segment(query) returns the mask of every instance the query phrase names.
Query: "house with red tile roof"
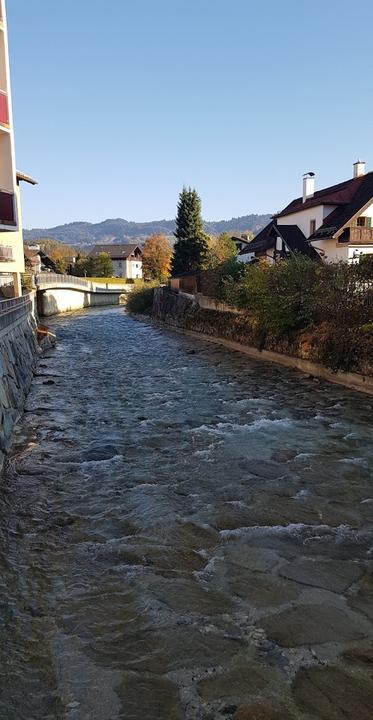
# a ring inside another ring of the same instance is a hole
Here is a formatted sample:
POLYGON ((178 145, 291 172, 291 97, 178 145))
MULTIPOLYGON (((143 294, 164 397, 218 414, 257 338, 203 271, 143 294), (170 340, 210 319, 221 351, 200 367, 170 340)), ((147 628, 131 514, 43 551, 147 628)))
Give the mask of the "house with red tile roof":
POLYGON ((348 261, 353 262, 362 254, 373 254, 373 172, 365 173, 365 162, 358 160, 353 166, 353 177, 339 184, 320 190, 315 190, 315 173, 307 173, 303 179, 303 195, 293 200, 280 212, 274 216, 271 222, 239 253, 239 259, 246 262, 256 258, 266 258, 270 263, 279 258, 289 256, 295 253, 301 253, 313 259, 322 259, 328 262, 348 261))

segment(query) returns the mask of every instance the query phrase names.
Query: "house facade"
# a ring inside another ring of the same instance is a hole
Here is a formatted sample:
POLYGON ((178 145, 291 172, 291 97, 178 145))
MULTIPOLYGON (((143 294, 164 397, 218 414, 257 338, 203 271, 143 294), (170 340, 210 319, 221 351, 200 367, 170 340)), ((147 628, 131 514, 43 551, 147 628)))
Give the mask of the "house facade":
POLYGON ((295 199, 273 218, 270 224, 259 233, 249 246, 241 251, 239 259, 246 263, 255 258, 264 258, 269 262, 273 262, 277 259, 298 252, 314 259, 321 259, 327 262, 354 262, 363 254, 373 254, 373 172, 365 173, 365 163, 359 160, 353 166, 353 174, 352 178, 331 187, 316 191, 314 173, 307 173, 303 179, 303 195, 295 199))
POLYGON ((115 245, 96 245, 89 256, 94 257, 102 253, 108 254, 112 261, 113 265, 113 277, 132 279, 142 279, 143 275, 142 270, 142 249, 136 244, 117 244, 115 245))
POLYGON ((21 207, 20 196, 20 183, 23 181, 36 184, 32 178, 16 172, 12 107, 9 63, 8 40, 6 17, 5 0, 0 0, 0 161, 0 286, 12 284, 16 298, 22 294, 20 275, 25 269, 24 262, 21 207))

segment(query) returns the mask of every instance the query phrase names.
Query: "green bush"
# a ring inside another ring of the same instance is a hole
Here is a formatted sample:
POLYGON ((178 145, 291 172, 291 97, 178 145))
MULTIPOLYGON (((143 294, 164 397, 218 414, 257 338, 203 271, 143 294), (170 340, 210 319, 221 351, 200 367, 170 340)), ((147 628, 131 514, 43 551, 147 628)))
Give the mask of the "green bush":
POLYGON ((224 278, 222 282, 222 295, 225 302, 250 313, 261 327, 263 331, 278 337, 306 327, 312 322, 314 313, 313 308, 318 279, 319 266, 304 256, 299 255, 288 261, 279 262, 271 266, 262 263, 243 265, 244 270, 238 280, 229 276, 224 278))
POLYGON ((270 339, 287 343, 297 341, 300 332, 323 330, 317 340, 317 356, 320 362, 335 370, 351 371, 371 364, 373 337, 373 260, 368 255, 356 264, 338 263, 334 264, 316 263, 303 256, 299 255, 270 265, 262 262, 242 266, 243 270, 234 277, 227 273, 222 275, 220 285, 220 298, 228 304, 247 313, 247 320, 251 325, 257 347, 264 348, 270 339))
POLYGON ((141 284, 135 285, 133 289, 128 295, 127 302, 127 308, 130 313, 149 314, 152 308, 154 292, 154 288, 158 286, 158 283, 154 282, 155 283, 150 282, 146 283, 144 282, 141 284))
POLYGON ((31 292, 34 288, 33 274, 31 273, 21 273, 21 283, 22 289, 26 291, 27 292, 31 292))

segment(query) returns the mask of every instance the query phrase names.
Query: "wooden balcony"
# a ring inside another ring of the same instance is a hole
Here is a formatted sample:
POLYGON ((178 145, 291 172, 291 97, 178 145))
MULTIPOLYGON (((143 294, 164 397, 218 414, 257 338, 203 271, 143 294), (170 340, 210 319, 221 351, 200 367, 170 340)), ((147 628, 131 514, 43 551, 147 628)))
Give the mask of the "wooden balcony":
POLYGON ((0 91, 0 124, 8 126, 9 124, 8 98, 6 93, 0 91))
POLYGON ((15 216, 14 199, 14 195, 11 193, 0 191, 0 225, 16 226, 15 216))
POLYGON ((358 227, 349 227, 349 243, 356 245, 367 245, 373 244, 373 228, 367 227, 362 227, 356 226, 358 227))

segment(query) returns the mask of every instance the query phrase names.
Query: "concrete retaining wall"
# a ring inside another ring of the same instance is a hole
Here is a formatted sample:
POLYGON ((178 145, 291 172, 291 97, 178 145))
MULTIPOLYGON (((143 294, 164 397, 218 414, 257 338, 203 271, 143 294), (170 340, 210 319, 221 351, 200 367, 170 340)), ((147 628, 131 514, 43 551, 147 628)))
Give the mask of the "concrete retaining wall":
POLYGON ((220 312, 228 313, 232 314, 243 315, 243 311, 231 307, 211 297, 203 295, 200 293, 196 293, 194 296, 200 308, 208 310, 216 310, 220 312))
POLYGON ((87 291, 59 288, 61 289, 48 289, 44 291, 38 291, 38 310, 40 316, 47 317, 62 313, 86 308, 100 306, 119 305, 120 301, 121 293, 105 292, 94 293, 87 291))

